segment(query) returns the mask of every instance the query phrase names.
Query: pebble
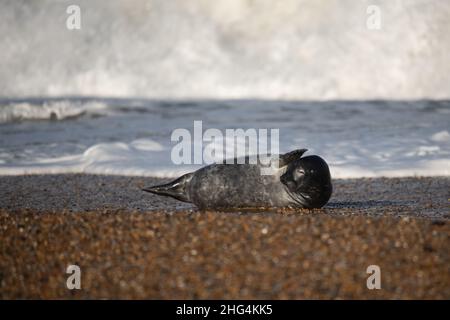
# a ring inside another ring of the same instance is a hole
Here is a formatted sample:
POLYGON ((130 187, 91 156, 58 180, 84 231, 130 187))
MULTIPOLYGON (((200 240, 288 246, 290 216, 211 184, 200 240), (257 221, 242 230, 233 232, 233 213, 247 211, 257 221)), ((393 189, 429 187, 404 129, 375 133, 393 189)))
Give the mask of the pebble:
POLYGON ((107 298, 134 299, 378 299, 450 299, 449 250, 450 246, 448 204, 449 178, 358 179, 335 181, 335 192, 329 204, 322 210, 305 210, 279 209, 267 212, 199 212, 191 205, 139 192, 137 183, 148 185, 160 179, 144 178, 74 175, 38 176, 0 177, 2 196, 0 203, 0 299, 84 299, 107 298), (82 270, 82 290, 70 291, 65 286, 67 265, 76 263, 82 270), (366 268, 373 264, 379 265, 382 273, 382 290, 368 290, 366 268), (99 196, 98 185, 108 188, 99 196), (69 205, 74 211, 65 210, 69 205))

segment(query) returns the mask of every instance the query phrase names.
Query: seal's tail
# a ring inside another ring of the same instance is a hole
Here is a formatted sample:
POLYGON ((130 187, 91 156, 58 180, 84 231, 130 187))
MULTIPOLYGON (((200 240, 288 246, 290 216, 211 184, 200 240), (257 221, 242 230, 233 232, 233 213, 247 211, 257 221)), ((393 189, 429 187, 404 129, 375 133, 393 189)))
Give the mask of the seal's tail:
POLYGON ((186 191, 186 185, 192 177, 192 173, 184 175, 177 179, 173 181, 166 184, 159 185, 146 188, 142 189, 144 191, 159 195, 172 197, 178 200, 186 202, 190 202, 189 196, 186 191))

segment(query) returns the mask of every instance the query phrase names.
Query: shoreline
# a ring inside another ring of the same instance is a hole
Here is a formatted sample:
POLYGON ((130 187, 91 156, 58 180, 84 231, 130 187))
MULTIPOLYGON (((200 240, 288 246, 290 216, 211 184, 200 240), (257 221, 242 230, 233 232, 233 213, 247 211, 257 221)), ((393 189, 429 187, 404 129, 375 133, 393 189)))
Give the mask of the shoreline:
MULTIPOLYGON (((149 177, 79 174, 49 174, 43 175, 0 176, 0 190, 2 194, 0 209, 12 210, 31 209, 39 212, 60 211, 79 212, 97 210, 117 210, 147 212, 156 211, 198 210, 193 204, 186 203, 167 197, 158 196, 142 191, 141 188, 173 180, 169 178, 165 179, 149 177)), ((369 178, 347 179, 333 179, 333 194, 328 203, 318 211, 332 215, 353 214, 374 215, 378 216, 386 214, 391 215, 450 219, 448 208, 450 201, 450 177, 410 177, 408 178, 369 178)), ((286 209, 270 209, 266 212, 290 211, 286 209)))
POLYGON ((342 299, 450 299, 450 276, 447 271, 450 260, 450 226, 448 209, 450 186, 450 177, 334 180, 335 191, 329 203, 321 210, 294 210, 278 209, 248 212, 237 211, 227 212, 199 211, 192 205, 138 191, 142 186, 161 182, 163 179, 73 174, 69 175, 17 176, 0 176, 2 199, 0 203, 0 298, 79 299, 113 298, 120 299, 342 299), (66 267, 71 264, 78 264, 82 271, 81 290, 66 289, 66 267), (381 290, 369 290, 366 285, 368 265, 379 265, 381 270, 381 290))

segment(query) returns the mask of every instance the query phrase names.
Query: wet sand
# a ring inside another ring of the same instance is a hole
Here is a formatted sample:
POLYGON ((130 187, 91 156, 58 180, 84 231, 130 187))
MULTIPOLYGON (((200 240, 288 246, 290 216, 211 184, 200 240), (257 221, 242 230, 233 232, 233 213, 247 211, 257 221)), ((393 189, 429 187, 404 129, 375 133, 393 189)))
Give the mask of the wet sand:
POLYGON ((0 178, 0 298, 117 298, 170 299, 183 298, 221 299, 292 299, 329 298, 376 299, 380 298, 421 299, 450 299, 449 249, 450 245, 450 178, 356 179, 334 181, 335 191, 330 203, 322 210, 275 210, 248 212, 201 212, 191 205, 142 192, 139 188, 161 181, 153 178, 82 175, 34 175, 0 178), (65 268, 71 264, 78 264, 82 269, 81 290, 67 290, 65 268), (366 284, 368 265, 378 265, 381 269, 381 290, 368 290, 366 284))

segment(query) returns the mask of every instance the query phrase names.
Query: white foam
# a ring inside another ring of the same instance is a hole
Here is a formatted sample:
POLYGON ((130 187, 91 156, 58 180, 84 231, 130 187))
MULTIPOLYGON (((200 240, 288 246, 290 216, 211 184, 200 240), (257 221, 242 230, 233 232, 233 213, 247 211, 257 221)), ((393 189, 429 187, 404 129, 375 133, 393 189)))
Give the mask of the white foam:
POLYGON ((450 135, 448 131, 447 130, 443 130, 443 131, 438 132, 432 135, 431 139, 432 141, 441 142, 445 142, 450 141, 450 135))
POLYGON ((199 168, 199 166, 168 166, 163 164, 171 161, 168 157, 167 150, 158 143, 149 139, 138 139, 128 143, 119 142, 98 144, 89 148, 81 154, 72 155, 52 158, 44 158, 36 159, 31 163, 25 163, 18 165, 6 165, 0 166, 0 175, 43 174, 81 173, 138 176, 169 177, 175 177, 188 172, 199 168))
POLYGON ((433 160, 419 161, 412 163, 412 167, 395 167, 391 169, 387 169, 382 167, 372 167, 374 168, 359 166, 333 165, 333 163, 330 164, 330 170, 333 178, 337 179, 360 178, 365 178, 388 177, 392 178, 397 177, 422 177, 445 176, 450 176, 450 159, 440 159, 438 160, 433 160))
POLYGON ((166 98, 205 98, 324 99, 366 99, 379 98, 392 99, 449 98, 450 43, 448 39, 450 2, 440 0, 372 1, 382 9, 381 30, 372 30, 365 24, 372 16, 366 13, 370 1, 316 1, 283 0, 283 2, 234 0, 197 1, 175 0, 168 1, 152 0, 116 1, 94 0, 82 1, 82 30, 68 31, 63 22, 57 23, 64 13, 64 5, 54 5, 55 1, 47 0, 32 8, 27 1, 3 1, 0 13, 0 29, 5 36, 0 45, 2 64, 0 71, 0 95, 4 97, 47 96, 106 96, 166 98))
POLYGON ((34 120, 61 120, 80 116, 86 113, 97 114, 106 113, 107 107, 104 103, 98 102, 89 102, 77 104, 62 100, 64 101, 47 102, 41 105, 26 102, 20 103, 13 103, 0 107, 0 123, 13 122, 11 121, 34 120))
MULTIPOLYGON (((168 177, 172 178, 199 169, 201 165, 172 165, 170 158, 170 149, 165 148, 158 143, 148 139, 140 139, 127 143, 119 142, 98 144, 89 148, 82 154, 66 156, 55 158, 46 158, 36 159, 34 163, 15 165, 0 163, 0 175, 45 174, 71 173, 106 174, 118 175, 139 176, 168 177)), ((332 177, 338 179, 370 177, 397 177, 420 176, 450 176, 450 158, 431 160, 422 160, 415 158, 398 165, 393 164, 391 168, 387 168, 385 163, 371 160, 361 161, 357 164, 352 165, 345 161, 329 161, 332 177)), ((423 157, 429 153, 415 154, 423 157)))
POLYGON ((441 150, 439 146, 431 145, 433 146, 420 146, 414 149, 413 151, 406 153, 406 156, 411 157, 417 156, 421 157, 429 155, 438 154, 441 150))

